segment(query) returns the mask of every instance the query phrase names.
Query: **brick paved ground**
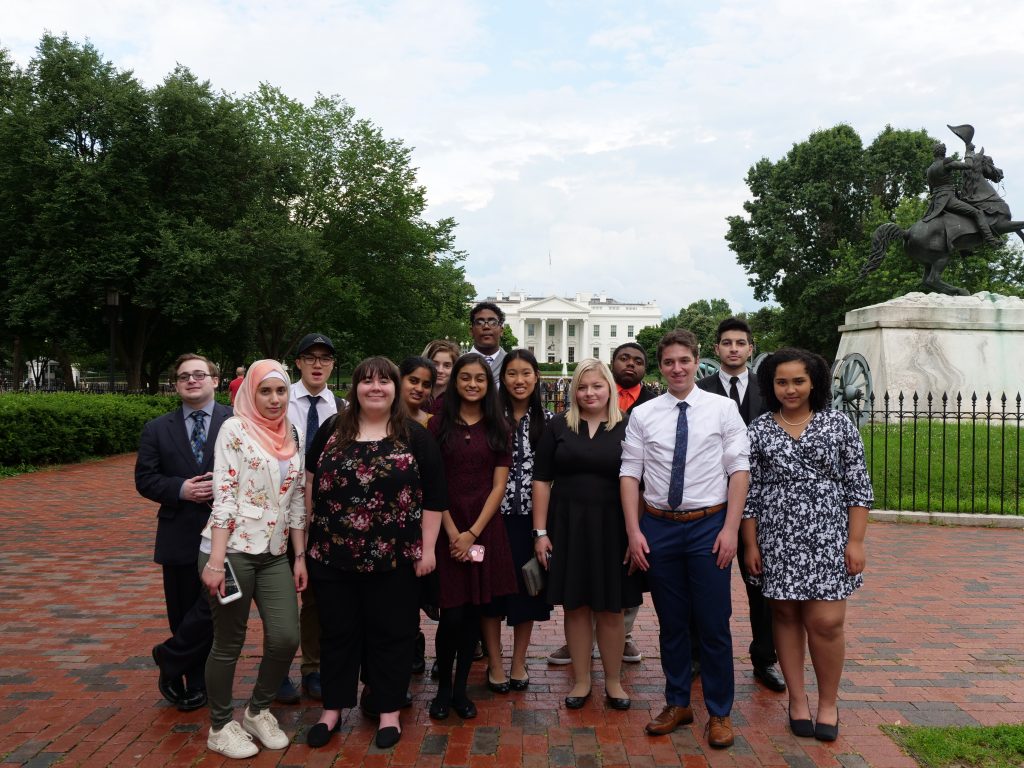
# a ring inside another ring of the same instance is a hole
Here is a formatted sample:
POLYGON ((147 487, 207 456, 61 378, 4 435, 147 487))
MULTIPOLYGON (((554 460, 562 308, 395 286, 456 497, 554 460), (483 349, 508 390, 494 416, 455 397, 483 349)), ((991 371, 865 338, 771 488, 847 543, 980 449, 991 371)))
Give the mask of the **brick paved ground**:
MULTIPOLYGON (((639 615, 636 638, 646 657, 640 665, 626 665, 625 685, 635 701, 631 712, 612 712, 597 695, 581 711, 567 711, 562 701, 570 685, 566 668, 548 668, 542 657, 562 642, 560 620, 538 629, 532 649, 530 690, 499 697, 483 688, 483 665, 476 665, 470 685, 481 716, 465 724, 454 714, 443 726, 432 723, 425 712, 433 687, 426 677, 414 680, 415 707, 403 713, 404 735, 397 748, 382 753, 371 745, 375 726, 355 712, 347 714, 334 750, 310 751, 303 736, 319 714, 310 702, 274 710, 294 742, 286 751, 262 752, 251 764, 258 766, 516 766, 750 766, 914 766, 879 730, 880 723, 986 724, 1024 721, 1024 535, 1022 531, 877 524, 870 525, 868 584, 851 600, 848 623, 849 653, 841 694, 842 731, 839 741, 830 746, 791 736, 786 726, 785 698, 753 684, 744 651, 750 639, 740 582, 734 581, 737 663, 736 746, 718 753, 707 749, 701 734, 707 713, 697 704, 695 725, 666 738, 646 738, 641 727, 662 704, 655 621, 649 605, 639 615)), ((135 495, 131 475, 133 455, 0 480, 0 765, 125 766, 243 765, 206 752, 206 710, 181 715, 159 698, 149 648, 166 635, 159 569, 151 560, 154 506, 135 495)), ((259 652, 259 634, 254 623, 235 689, 240 696, 251 686, 259 652)))

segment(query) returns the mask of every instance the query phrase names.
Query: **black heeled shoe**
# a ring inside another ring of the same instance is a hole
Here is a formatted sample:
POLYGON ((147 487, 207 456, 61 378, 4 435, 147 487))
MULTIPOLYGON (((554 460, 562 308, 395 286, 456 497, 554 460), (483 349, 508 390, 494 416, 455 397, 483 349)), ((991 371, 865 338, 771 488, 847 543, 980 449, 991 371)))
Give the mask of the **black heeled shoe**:
POLYGON ((472 719, 476 718, 478 713, 475 704, 467 698, 463 698, 457 701, 453 700, 451 706, 459 716, 464 720, 472 719))
POLYGON ((511 690, 516 691, 524 691, 528 688, 530 681, 529 675, 523 679, 509 678, 510 686, 511 690))
POLYGON ((607 701, 612 709, 623 711, 631 708, 631 701, 629 697, 621 698, 611 696, 605 688, 605 696, 607 701))
POLYGON ((815 722, 813 733, 814 738, 820 741, 827 742, 833 742, 838 738, 839 728, 839 714, 837 705, 836 724, 827 724, 819 722, 815 722))
POLYGON ((577 710, 582 708, 591 695, 592 691, 588 690, 586 694, 582 696, 567 696, 564 701, 567 709, 577 710))
POLYGON ((494 683, 490 678, 489 669, 486 675, 486 687, 492 692, 500 694, 508 694, 511 688, 510 682, 507 679, 500 683, 494 683))
POLYGON ((321 748, 327 744, 330 740, 332 735, 340 730, 341 721, 339 716, 338 722, 330 729, 325 723, 319 722, 312 727, 307 734, 307 745, 311 748, 321 748))
POLYGON ((797 737, 808 738, 815 736, 815 725, 811 719, 794 719, 791 714, 791 710, 788 710, 789 726, 792 733, 797 737))

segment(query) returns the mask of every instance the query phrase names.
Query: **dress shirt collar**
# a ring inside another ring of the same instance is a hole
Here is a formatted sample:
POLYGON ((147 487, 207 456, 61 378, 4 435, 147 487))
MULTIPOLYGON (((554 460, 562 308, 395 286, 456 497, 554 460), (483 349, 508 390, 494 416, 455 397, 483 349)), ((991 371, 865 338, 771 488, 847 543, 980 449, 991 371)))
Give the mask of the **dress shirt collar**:
MULTIPOLYGON (((738 380, 737 385, 741 390, 747 386, 749 375, 749 369, 745 368, 742 372, 736 375, 738 380)), ((732 374, 727 374, 724 370, 719 369, 719 376, 727 394, 732 381, 730 381, 732 374)))
POLYGON ((619 409, 624 412, 628 410, 638 399, 643 384, 641 382, 630 388, 617 387, 619 399, 618 404, 619 409))
MULTIPOLYGON (((300 378, 296 383, 292 385, 292 395, 294 399, 303 398, 312 395, 307 389, 300 378)), ((331 396, 329 389, 326 385, 318 394, 322 398, 327 399, 331 396)), ((304 401, 308 406, 309 400, 304 401)))
MULTIPOLYGON (((215 402, 212 398, 209 402, 203 405, 198 408, 194 408, 187 404, 183 403, 182 404, 183 417, 188 424, 191 415, 196 411, 202 411, 208 419, 212 418, 215 402)), ((205 426, 209 427, 208 421, 205 426)))

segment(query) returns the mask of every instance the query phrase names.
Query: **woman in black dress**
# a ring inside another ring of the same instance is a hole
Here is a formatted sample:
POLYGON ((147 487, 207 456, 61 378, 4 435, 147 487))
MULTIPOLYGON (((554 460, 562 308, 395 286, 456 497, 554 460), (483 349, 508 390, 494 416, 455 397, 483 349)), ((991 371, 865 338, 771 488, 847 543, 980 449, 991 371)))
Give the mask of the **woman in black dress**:
POLYGON ((861 585, 865 563, 864 540, 873 491, 866 469, 863 445, 857 429, 844 414, 829 409, 830 382, 827 364, 819 355, 789 347, 772 354, 758 369, 758 382, 770 412, 750 423, 750 484, 742 526, 748 572, 759 579, 763 595, 771 601, 774 641, 789 694, 790 726, 795 735, 833 742, 838 736, 838 691, 845 655, 844 624, 847 598, 861 585), (804 647, 809 647, 817 682, 817 724, 813 724, 804 684, 804 647))
POLYGON ((438 692, 430 707, 430 717, 444 720, 452 707, 464 720, 477 716, 476 708, 465 692, 482 613, 500 616, 504 608, 499 598, 516 592, 517 587, 505 527, 496 516, 505 491, 511 462, 507 425, 500 411, 490 368, 481 354, 471 353, 460 357, 454 364, 442 411, 430 419, 427 427, 436 437, 442 454, 449 495, 449 512, 443 516, 443 530, 437 544, 437 559, 440 588, 439 604, 441 612, 436 638, 438 669, 438 692), (455 662, 454 682, 451 674, 455 662))
POLYGON ((576 682, 565 700, 567 708, 582 708, 591 691, 592 618, 596 618, 597 642, 605 675, 606 697, 614 709, 629 709, 630 703, 620 679, 625 632, 622 610, 641 603, 641 588, 638 574, 629 575, 622 561, 628 546, 619 493, 619 467, 627 417, 618 410, 613 394, 617 391, 609 368, 597 359, 582 360, 574 373, 567 396, 568 410, 552 419, 537 448, 533 487, 535 554, 548 569, 547 600, 564 606, 565 634, 576 682))
POLYGON ((353 372, 350 406, 320 427, 307 454, 307 496, 312 512, 307 541, 309 580, 317 596, 321 631, 321 669, 324 709, 318 722, 306 737, 310 747, 324 746, 340 722, 341 709, 354 707, 361 667, 381 714, 375 743, 383 749, 394 745, 400 738, 399 708, 404 705, 410 679, 418 622, 420 585, 416 578, 430 573, 435 568, 435 544, 447 499, 440 456, 435 442, 423 427, 407 417, 398 395, 398 368, 387 358, 375 357, 362 361, 353 372))
POLYGON ((497 693, 526 690, 529 681, 526 659, 534 622, 549 620, 551 608, 543 594, 531 597, 526 591, 521 572, 522 566, 534 556, 532 534, 532 486, 535 448, 552 413, 544 409, 541 398, 539 366, 533 354, 526 349, 514 349, 501 362, 499 396, 506 419, 513 426, 512 445, 512 467, 500 510, 507 532, 517 579, 518 593, 505 598, 505 617, 509 626, 513 627, 513 649, 509 678, 505 679, 501 656, 500 627, 501 619, 497 616, 483 616, 481 625, 488 661, 488 688, 497 693))

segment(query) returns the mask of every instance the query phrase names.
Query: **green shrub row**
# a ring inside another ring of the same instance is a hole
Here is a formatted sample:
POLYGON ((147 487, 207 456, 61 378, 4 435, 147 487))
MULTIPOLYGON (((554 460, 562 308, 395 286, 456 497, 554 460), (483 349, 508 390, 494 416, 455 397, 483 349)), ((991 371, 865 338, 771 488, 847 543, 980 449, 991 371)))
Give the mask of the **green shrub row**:
POLYGON ((9 466, 24 464, 38 465, 76 462, 94 456, 104 456, 137 451, 141 429, 147 421, 173 409, 179 402, 178 397, 163 395, 100 395, 73 393, 0 393, 0 465, 9 466))

